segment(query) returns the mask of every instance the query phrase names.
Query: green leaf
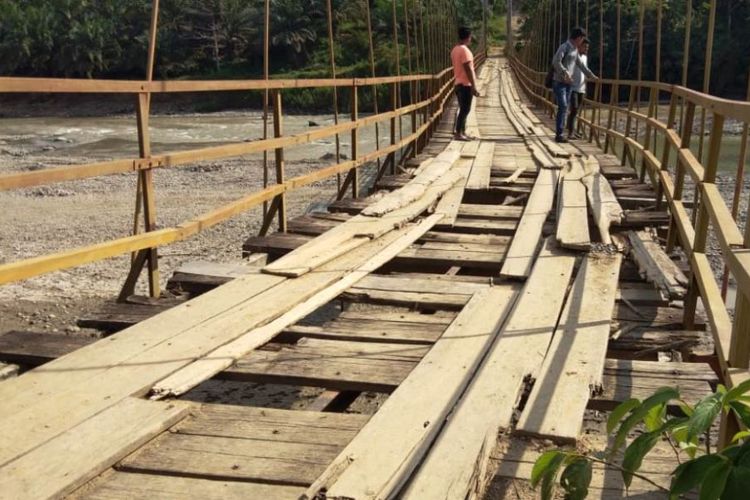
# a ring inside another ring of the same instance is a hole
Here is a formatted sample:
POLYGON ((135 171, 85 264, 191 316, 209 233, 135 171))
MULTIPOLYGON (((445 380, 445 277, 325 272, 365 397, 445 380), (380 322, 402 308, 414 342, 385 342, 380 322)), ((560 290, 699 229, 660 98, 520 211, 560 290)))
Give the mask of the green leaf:
POLYGON ((741 431, 736 433, 733 437, 731 441, 731 443, 735 443, 750 436, 750 431, 741 431))
POLYGON ((646 427, 647 431, 651 432, 656 430, 660 428, 665 422, 666 410, 666 404, 659 404, 661 405, 654 406, 647 414, 644 419, 644 423, 646 427))
POLYGON ((662 387, 656 391, 653 395, 643 401, 641 405, 634 409, 624 422, 620 426, 617 432, 611 453, 613 455, 622 447, 626 440, 628 434, 638 423, 644 419, 650 410, 654 407, 668 402, 675 399, 679 399, 679 393, 675 388, 667 387, 662 387))
POLYGON ((566 500, 584 500, 588 494, 588 490, 592 477, 592 466, 590 461, 581 456, 570 463, 564 470, 561 477, 560 483, 566 492, 566 500))
POLYGON ((738 400, 729 401, 728 405, 742 422, 746 426, 750 426, 750 406, 743 402, 738 400))
POLYGON ((704 479, 713 466, 724 461, 721 456, 713 455, 704 455, 698 458, 683 463, 677 467, 673 473, 673 478, 670 490, 670 495, 682 495, 692 490, 702 483, 704 479))
POLYGON ((743 396, 750 390, 750 379, 748 379, 730 389, 724 396, 724 404, 727 404, 738 399, 743 396))
POLYGON ((726 485, 722 494, 722 498, 728 500, 742 500, 748 497, 748 492, 750 492, 750 468, 743 466, 736 466, 732 468, 726 481, 726 485))
POLYGON ((733 467, 732 462, 728 459, 718 454, 721 461, 710 467, 701 485, 700 489, 699 500, 718 500, 721 496, 723 492, 729 475, 733 467))
POLYGON ((713 423, 716 417, 720 414, 722 407, 722 397, 721 393, 717 392, 706 397, 699 402, 696 406, 693 414, 690 418, 688 424, 688 440, 694 437, 701 435, 709 429, 713 423))
POLYGON ((536 488, 540 480, 555 467, 554 473, 556 472, 565 457, 565 453, 558 450, 552 450, 544 453, 537 459, 533 467, 531 475, 531 484, 533 488, 536 488))
POLYGON ((542 478, 541 482, 542 484, 542 489, 541 494, 542 500, 552 500, 555 482, 559 469, 566 457, 565 453, 561 453, 554 457, 542 478))
POLYGON ((651 432, 645 433, 636 438, 625 450, 622 466, 622 476, 626 487, 630 487, 633 477, 633 473, 638 471, 646 454, 654 447, 659 440, 661 435, 661 430, 656 430, 651 432))
POLYGON ((640 399, 633 398, 620 404, 611 412, 607 422, 607 432, 608 434, 612 433, 615 428, 625 415, 633 409, 641 404, 640 399))

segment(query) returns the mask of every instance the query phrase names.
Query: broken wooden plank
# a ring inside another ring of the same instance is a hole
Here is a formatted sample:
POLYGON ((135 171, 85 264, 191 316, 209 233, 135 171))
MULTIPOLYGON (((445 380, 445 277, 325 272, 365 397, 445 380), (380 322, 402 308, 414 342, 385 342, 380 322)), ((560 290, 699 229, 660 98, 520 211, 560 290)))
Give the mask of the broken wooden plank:
POLYGON ((601 175, 599 163, 594 156, 589 156, 584 163, 585 174, 581 180, 586 187, 587 195, 594 219, 598 228, 603 243, 608 244, 612 243, 609 226, 618 224, 622 221, 624 214, 623 210, 609 183, 605 177, 601 175))
POLYGON ((582 425, 583 417, 590 396, 600 390, 610 328, 611 312, 615 299, 621 258, 621 254, 588 254, 581 265, 571 290, 557 330, 545 359, 541 373, 533 388, 516 428, 518 433, 564 441, 576 441, 582 425))
POLYGON ((189 405, 177 402, 165 403, 150 402, 134 398, 127 398, 112 407, 82 423, 23 456, 3 465, 0 469, 0 490, 3 496, 9 498, 59 498, 71 492, 109 467, 183 418, 189 410, 189 405))
POLYGON ((441 338, 368 423, 310 487, 305 498, 314 498, 323 488, 330 497, 342 496, 360 499, 389 497, 399 489, 419 462, 440 429, 442 423, 471 379, 482 358, 501 326, 515 299, 515 288, 506 285, 494 287, 475 295, 441 338), (436 376, 440 376, 440 384, 433 384, 436 376))
MULTIPOLYGON (((362 245, 373 238, 377 238, 411 221, 430 208, 441 196, 458 182, 460 177, 459 173, 453 170, 449 171, 429 184, 419 199, 399 208, 388 212, 382 217, 359 215, 352 217, 345 222, 331 229, 321 236, 305 244, 287 255, 263 268, 263 273, 292 277, 300 276, 321 265, 362 245)), ((454 152, 445 153, 447 161, 436 161, 421 175, 428 177, 432 168, 443 173, 448 161, 455 162, 458 155, 454 152)), ((389 194, 380 201, 385 202, 391 198, 389 194)))
POLYGON ((538 258, 513 310, 473 380, 405 492, 404 499, 441 498, 465 499, 473 491, 477 491, 487 473, 487 459, 494 448, 500 430, 509 427, 526 377, 534 377, 540 368, 557 323, 576 260, 573 254, 559 249, 548 239, 538 258))
POLYGON ((536 254, 541 242, 543 226, 552 208, 556 191, 558 175, 556 171, 551 169, 541 169, 528 200, 510 247, 506 255, 500 276, 513 279, 525 279, 529 276, 536 254))
POLYGON ((638 266, 641 276, 663 291, 672 299, 683 299, 686 293, 686 288, 689 282, 687 278, 674 262, 664 251, 659 243, 653 239, 652 235, 646 231, 628 231, 628 239, 631 245, 631 254, 638 266))
POLYGON ((569 161, 563 168, 559 188, 556 236, 557 241, 560 246, 566 248, 587 251, 591 246, 588 224, 588 216, 585 185, 581 182, 584 172, 583 165, 578 161, 569 161))
POLYGON ((442 153, 430 161, 429 166, 421 171, 408 184, 402 188, 387 194, 361 212, 362 216, 381 217, 387 214, 403 208, 417 201, 425 195, 429 186, 442 177, 450 170, 459 158, 460 154, 452 151, 442 153))
POLYGON ((466 183, 471 167, 471 160, 462 158, 457 161, 454 168, 461 176, 461 180, 444 194, 438 203, 434 213, 443 214, 443 218, 440 224, 452 227, 460 210, 461 203, 463 199, 466 183))

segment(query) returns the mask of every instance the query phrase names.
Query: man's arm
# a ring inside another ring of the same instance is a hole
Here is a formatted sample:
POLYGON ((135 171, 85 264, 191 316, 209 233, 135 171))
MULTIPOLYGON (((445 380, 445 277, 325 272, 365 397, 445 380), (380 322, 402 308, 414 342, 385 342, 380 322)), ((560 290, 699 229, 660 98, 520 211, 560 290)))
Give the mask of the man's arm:
POLYGON ((563 59, 565 55, 565 43, 558 48, 558 49, 554 56, 552 61, 552 65, 556 72, 562 74, 567 81, 571 81, 573 79, 563 64, 563 59))
POLYGON ((586 63, 584 63, 579 54, 576 59, 576 64, 587 77, 592 80, 598 80, 598 78, 588 67, 586 63))
POLYGON ((473 66, 472 61, 468 61, 462 64, 465 70, 470 82, 472 86, 472 91, 475 96, 479 96, 479 92, 477 88, 475 73, 473 66))

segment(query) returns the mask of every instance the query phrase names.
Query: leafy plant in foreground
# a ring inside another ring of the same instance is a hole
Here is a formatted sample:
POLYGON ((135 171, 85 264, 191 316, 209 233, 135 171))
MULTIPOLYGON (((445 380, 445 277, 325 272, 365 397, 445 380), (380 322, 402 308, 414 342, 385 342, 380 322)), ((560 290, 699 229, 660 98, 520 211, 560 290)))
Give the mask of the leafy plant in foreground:
POLYGON ((720 384, 716 392, 704 398, 693 407, 682 400, 677 389, 663 386, 646 400, 631 399, 622 403, 611 413, 607 423, 607 432, 614 436, 613 446, 604 452, 591 455, 562 450, 547 451, 538 458, 532 470, 531 483, 534 488, 540 485, 542 500, 552 499, 557 480, 565 493, 565 499, 576 500, 586 498, 592 478, 593 462, 620 469, 626 490, 631 486, 634 476, 668 493, 672 500, 697 489, 701 500, 728 499, 746 499, 750 494, 750 431, 739 431, 727 446, 712 454, 710 447, 710 430, 719 415, 733 413, 744 426, 750 427, 750 385, 750 379, 729 390, 720 384), (672 473, 670 489, 664 488, 639 471, 645 457, 661 439, 667 439, 674 449, 678 459, 685 454, 688 460, 681 463, 672 473), (642 424, 643 432, 627 445, 628 435, 642 424), (682 414, 675 417, 667 414, 667 406, 677 406, 682 414), (700 437, 704 437, 705 449, 699 447, 700 437))

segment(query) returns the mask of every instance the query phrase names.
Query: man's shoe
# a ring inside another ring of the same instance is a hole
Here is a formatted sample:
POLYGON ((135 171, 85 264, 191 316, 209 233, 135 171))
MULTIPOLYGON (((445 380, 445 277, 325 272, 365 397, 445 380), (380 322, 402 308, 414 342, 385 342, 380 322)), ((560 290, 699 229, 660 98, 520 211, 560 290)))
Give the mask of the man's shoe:
POLYGON ((567 143, 568 141, 565 137, 561 136, 556 136, 555 138, 555 142, 560 143, 567 143))
POLYGON ((581 139, 581 137, 578 133, 574 132, 569 134, 568 135, 568 139, 571 140, 577 140, 581 139))

